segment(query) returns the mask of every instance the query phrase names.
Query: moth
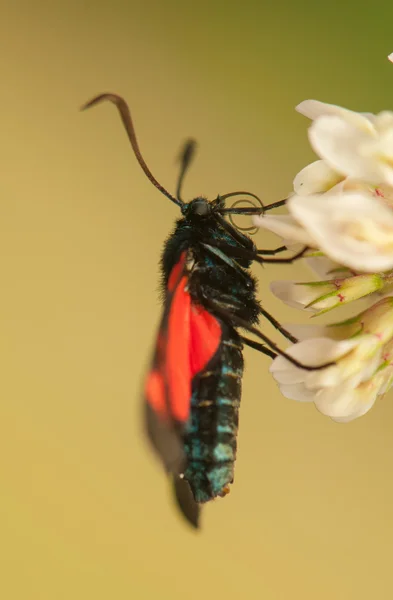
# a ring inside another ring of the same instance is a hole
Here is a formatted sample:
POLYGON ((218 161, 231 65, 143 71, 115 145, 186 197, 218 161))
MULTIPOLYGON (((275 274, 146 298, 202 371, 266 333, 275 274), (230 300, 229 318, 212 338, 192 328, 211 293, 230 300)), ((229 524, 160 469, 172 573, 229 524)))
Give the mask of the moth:
POLYGON ((180 216, 165 244, 161 259, 162 285, 164 303, 152 360, 144 385, 144 424, 149 440, 171 479, 177 504, 187 521, 198 528, 201 505, 219 496, 225 496, 234 478, 243 368, 243 346, 248 346, 272 358, 282 354, 295 365, 310 370, 327 367, 308 367, 287 355, 256 327, 259 317, 264 316, 292 342, 298 341, 287 331, 261 305, 257 298, 257 283, 250 271, 251 263, 290 263, 304 255, 306 248, 289 258, 268 258, 286 250, 285 246, 270 250, 258 249, 250 237, 226 219, 231 216, 257 214, 285 204, 284 200, 262 207, 227 207, 227 199, 244 195, 259 200, 257 196, 248 192, 234 192, 221 195, 211 201, 201 195, 188 201, 182 200, 182 183, 195 151, 195 143, 191 140, 184 146, 176 195, 169 193, 155 178, 141 155, 129 108, 124 99, 115 94, 105 93, 94 98, 81 108, 85 109, 109 100, 117 107, 135 155, 144 173, 156 188, 180 209, 180 216), (250 333, 263 341, 259 343, 250 338, 250 333))

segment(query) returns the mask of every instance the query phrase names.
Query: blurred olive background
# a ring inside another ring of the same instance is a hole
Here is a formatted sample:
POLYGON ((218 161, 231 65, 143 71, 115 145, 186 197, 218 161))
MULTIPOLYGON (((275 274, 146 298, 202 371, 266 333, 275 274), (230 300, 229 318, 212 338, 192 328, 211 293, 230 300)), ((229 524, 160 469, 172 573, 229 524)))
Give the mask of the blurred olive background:
MULTIPOLYGON (((79 106, 98 92, 113 91, 124 95, 131 105, 143 154, 156 177, 170 190, 175 190, 178 151, 186 136, 196 136, 200 149, 186 182, 186 197, 245 189, 261 195, 266 204, 287 196, 295 174, 314 158, 307 141, 307 120, 293 111, 296 104, 309 97, 370 112, 393 108, 393 66, 385 58, 393 49, 392 2, 366 3, 268 2, 84 1, 0 2, 0 45, 1 99, 0 122, 1 367, 0 462, 1 597, 8 600, 225 598, 306 599, 392 598, 393 410, 390 393, 365 417, 347 425, 334 424, 310 406, 283 399, 268 373, 269 360, 247 348, 236 481, 229 496, 205 507, 202 532, 192 532, 174 510, 167 481, 144 440, 140 423, 140 389, 159 318, 158 261, 162 245, 178 215, 176 207, 150 185, 135 161, 115 109, 108 104, 80 114, 79 106)), ((267 286, 272 279, 310 277, 305 267, 268 267, 255 269, 266 306, 284 321, 306 319, 273 299, 267 286)), ((258 245, 273 247, 277 239, 258 233, 258 245)))

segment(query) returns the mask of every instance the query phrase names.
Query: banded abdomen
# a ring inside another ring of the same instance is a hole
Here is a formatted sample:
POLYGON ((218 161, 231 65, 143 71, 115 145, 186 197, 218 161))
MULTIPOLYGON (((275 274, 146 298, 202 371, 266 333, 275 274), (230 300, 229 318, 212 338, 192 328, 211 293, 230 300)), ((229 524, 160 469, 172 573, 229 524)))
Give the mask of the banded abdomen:
POLYGON ((195 377, 192 384, 191 412, 184 435, 184 449, 187 461, 184 477, 189 483, 196 502, 203 503, 226 493, 228 484, 232 483, 234 478, 234 462, 236 458, 239 411, 241 392, 241 381, 243 370, 242 344, 239 336, 235 330, 222 324, 222 337, 220 347, 203 372, 195 377))

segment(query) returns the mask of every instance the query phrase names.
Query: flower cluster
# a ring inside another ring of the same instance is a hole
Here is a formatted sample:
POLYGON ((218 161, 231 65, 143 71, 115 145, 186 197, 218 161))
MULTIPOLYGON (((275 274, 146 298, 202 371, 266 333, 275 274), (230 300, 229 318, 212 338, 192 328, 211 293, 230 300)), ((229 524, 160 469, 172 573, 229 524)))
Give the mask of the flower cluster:
POLYGON ((308 99, 298 106, 296 110, 313 120, 309 130, 309 138, 314 151, 322 158, 304 168, 294 179, 294 194, 287 200, 288 215, 255 217, 255 224, 277 233, 292 244, 296 242, 319 249, 336 262, 358 271, 373 273, 393 269, 393 112, 382 112, 377 115, 361 114, 336 106, 308 99))
POLYGON ((310 119, 309 140, 319 159, 303 169, 294 179, 294 192, 287 201, 288 215, 254 217, 254 223, 281 236, 288 248, 301 244, 309 248, 307 261, 319 272, 321 280, 309 282, 277 281, 271 285, 273 293, 288 305, 312 312, 313 316, 330 311, 341 305, 366 297, 376 303, 349 320, 329 326, 291 326, 290 331, 300 340, 286 352, 306 366, 317 366, 331 362, 335 363, 321 370, 309 371, 296 367, 280 355, 272 362, 271 371, 285 397, 303 401, 313 401, 320 411, 338 421, 349 421, 366 413, 378 397, 386 392, 393 383, 393 297, 386 296, 393 287, 393 112, 384 111, 378 114, 358 113, 341 107, 308 99, 297 107, 298 111, 310 119))
POLYGON ((331 326, 295 326, 290 329, 302 340, 287 349, 288 354, 304 364, 314 366, 330 362, 335 363, 321 370, 307 371, 299 368, 290 363, 282 356, 277 357, 273 362, 270 370, 285 397, 300 401, 313 401, 320 411, 337 421, 346 422, 363 415, 371 408, 378 396, 384 394, 393 383, 393 297, 387 297, 352 319, 331 326))

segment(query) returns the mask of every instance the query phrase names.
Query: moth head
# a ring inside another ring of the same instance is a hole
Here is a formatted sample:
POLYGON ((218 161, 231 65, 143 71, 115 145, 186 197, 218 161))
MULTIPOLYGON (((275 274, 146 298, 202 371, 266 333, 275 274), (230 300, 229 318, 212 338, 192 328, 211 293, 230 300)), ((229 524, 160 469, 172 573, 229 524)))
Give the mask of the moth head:
POLYGON ((212 207, 210 202, 205 198, 201 197, 197 197, 190 202, 185 205, 182 211, 186 218, 194 218, 192 217, 201 218, 208 217, 212 212, 212 207))

